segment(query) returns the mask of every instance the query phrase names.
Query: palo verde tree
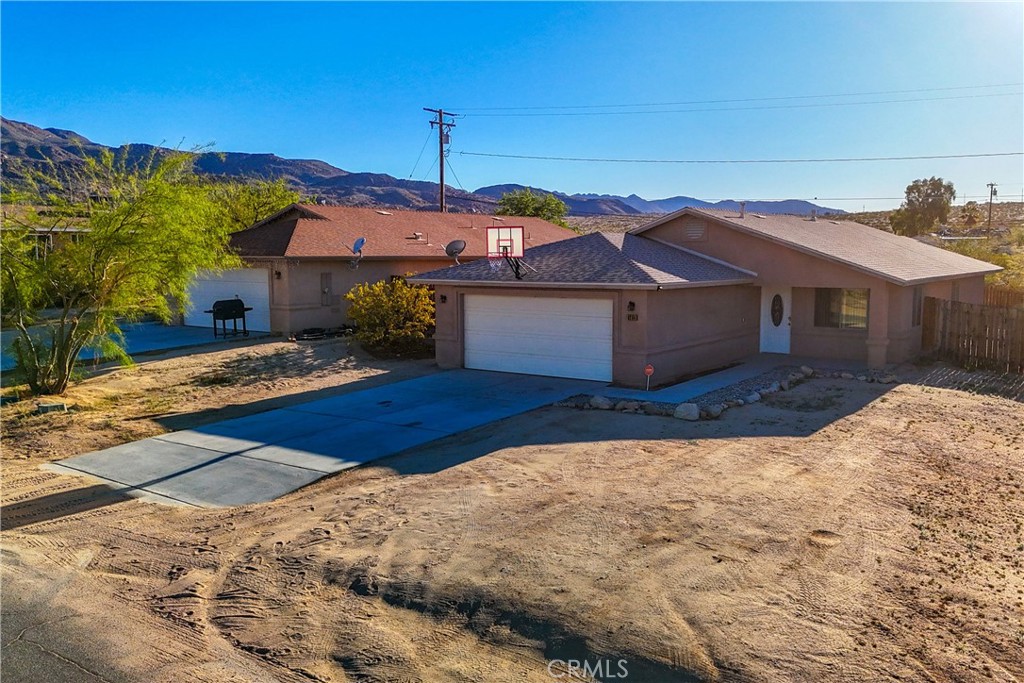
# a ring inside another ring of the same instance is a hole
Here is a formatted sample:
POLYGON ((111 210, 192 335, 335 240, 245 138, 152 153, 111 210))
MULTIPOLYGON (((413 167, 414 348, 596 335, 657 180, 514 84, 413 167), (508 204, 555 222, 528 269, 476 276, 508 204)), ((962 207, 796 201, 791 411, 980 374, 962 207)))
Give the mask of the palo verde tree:
POLYGON ((5 216, 0 236, 0 279, 4 323, 18 331, 11 347, 21 379, 37 394, 57 394, 65 392, 80 354, 84 348, 97 348, 101 355, 129 362, 119 324, 152 314, 167 322, 172 315, 171 300, 187 305, 187 287, 196 270, 229 267, 239 261, 227 249, 229 229, 209 184, 193 172, 194 154, 156 149, 145 158, 132 160, 129 153, 88 156, 73 169, 51 165, 51 172, 31 174, 17 190, 4 187, 5 216))
POLYGON ((893 212, 889 218, 891 227, 898 234, 912 237, 929 231, 938 222, 946 221, 956 194, 953 184, 938 177, 932 177, 928 179, 919 179, 914 181, 906 188, 904 201, 900 208, 893 212))
POLYGON ((549 193, 545 194, 535 193, 529 188, 506 193, 498 201, 497 215, 526 216, 538 217, 567 228, 565 217, 568 211, 566 203, 549 193))
POLYGON ((284 179, 269 180, 253 179, 243 182, 228 181, 214 184, 211 191, 213 199, 228 222, 228 227, 232 232, 247 228, 272 215, 281 209, 300 200, 300 194, 288 186, 284 179))

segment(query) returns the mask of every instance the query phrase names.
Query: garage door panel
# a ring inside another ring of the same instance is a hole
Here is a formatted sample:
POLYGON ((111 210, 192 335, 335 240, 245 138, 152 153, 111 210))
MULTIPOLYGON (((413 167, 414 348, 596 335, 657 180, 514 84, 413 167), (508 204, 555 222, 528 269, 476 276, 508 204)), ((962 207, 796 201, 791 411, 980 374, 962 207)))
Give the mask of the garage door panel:
POLYGON ((467 368, 484 369, 530 374, 610 381, 612 370, 612 302, 607 299, 536 298, 481 295, 467 295, 464 300, 465 324, 464 364, 467 368))
POLYGON ((220 273, 200 272, 189 286, 191 304, 184 314, 185 325, 189 326, 208 327, 212 326, 212 316, 204 311, 209 309, 216 300, 240 298, 253 310, 246 313, 246 327, 252 331, 271 331, 269 304, 269 270, 262 268, 244 268, 227 270, 220 273))

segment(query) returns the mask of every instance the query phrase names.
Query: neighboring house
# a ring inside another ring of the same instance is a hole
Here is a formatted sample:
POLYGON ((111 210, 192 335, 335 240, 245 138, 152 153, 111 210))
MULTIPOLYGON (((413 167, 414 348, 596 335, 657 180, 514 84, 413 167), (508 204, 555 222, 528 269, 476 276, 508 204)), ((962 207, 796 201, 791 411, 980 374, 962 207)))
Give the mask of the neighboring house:
POLYGON ((445 253, 445 245, 457 239, 468 243, 459 260, 470 261, 484 257, 487 225, 523 225, 529 247, 574 237, 574 232, 537 218, 391 210, 294 204, 259 223, 232 235, 230 245, 242 258, 248 267, 199 277, 191 288, 192 306, 185 315, 186 325, 211 326, 211 315, 204 313, 216 300, 239 297, 254 309, 246 316, 249 330, 292 333, 311 328, 333 328, 347 322, 348 303, 343 297, 354 285, 438 269, 454 262, 445 253), (365 238, 361 259, 351 250, 358 238, 365 238))
POLYGON ((441 367, 465 367, 612 381, 625 385, 642 385, 646 364, 655 366, 655 382, 662 383, 729 364, 759 351, 846 360, 873 368, 910 359, 920 351, 923 298, 928 296, 981 303, 985 276, 999 267, 860 224, 802 217, 687 208, 623 234, 597 233, 527 250, 523 260, 535 269, 517 281, 507 267, 494 272, 482 261, 430 272, 411 281, 435 285, 437 302, 436 356, 441 367))

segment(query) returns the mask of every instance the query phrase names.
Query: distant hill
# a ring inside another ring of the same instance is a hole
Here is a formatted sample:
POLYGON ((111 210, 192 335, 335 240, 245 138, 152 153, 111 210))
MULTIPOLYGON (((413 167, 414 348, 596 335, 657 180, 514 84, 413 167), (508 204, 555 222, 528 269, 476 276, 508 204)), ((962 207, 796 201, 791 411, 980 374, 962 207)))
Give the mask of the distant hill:
MULTIPOLYGON (((609 197, 594 195, 568 195, 564 193, 534 188, 528 188, 543 194, 552 194, 565 202, 571 215, 629 215, 646 213, 631 206, 618 197, 609 197)), ((475 190, 474 194, 487 196, 496 200, 506 193, 528 189, 527 186, 516 184, 503 184, 483 187, 475 190)))
MULTIPOLYGON (((283 179, 305 196, 334 204, 430 210, 437 207, 438 183, 400 179, 387 174, 346 171, 320 160, 283 158, 270 153, 208 152, 197 155, 196 168, 200 173, 235 178, 283 179)), ((0 160, 5 178, 16 181, 32 168, 41 169, 51 161, 59 166, 81 164, 84 155, 98 155, 104 150, 127 154, 130 160, 145 159, 156 147, 146 144, 125 145, 115 148, 96 143, 75 132, 56 128, 43 128, 3 118, 0 133, 0 160)), ((570 195, 555 191, 555 195, 567 204, 572 216, 634 216, 670 213, 686 206, 737 209, 736 201, 707 202, 691 197, 679 196, 649 201, 634 194, 628 196, 585 194, 570 195)), ((495 212, 498 200, 504 193, 527 188, 519 183, 482 187, 473 192, 447 187, 446 194, 449 210, 490 214, 495 212)), ((800 200, 787 200, 778 202, 747 202, 747 211, 763 213, 809 213, 812 208, 824 213, 844 213, 800 200)))

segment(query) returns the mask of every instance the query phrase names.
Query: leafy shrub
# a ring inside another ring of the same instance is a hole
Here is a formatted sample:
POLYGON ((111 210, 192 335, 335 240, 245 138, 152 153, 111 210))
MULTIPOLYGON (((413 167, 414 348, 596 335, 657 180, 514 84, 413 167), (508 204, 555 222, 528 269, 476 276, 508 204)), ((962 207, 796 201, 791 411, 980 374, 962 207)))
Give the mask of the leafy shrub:
POLYGON ((346 299, 351 303, 348 314, 357 327, 356 336, 367 348, 395 353, 407 353, 422 350, 434 324, 435 306, 431 292, 425 286, 411 285, 400 277, 389 282, 381 281, 370 284, 365 283, 358 285, 346 294, 346 299))

